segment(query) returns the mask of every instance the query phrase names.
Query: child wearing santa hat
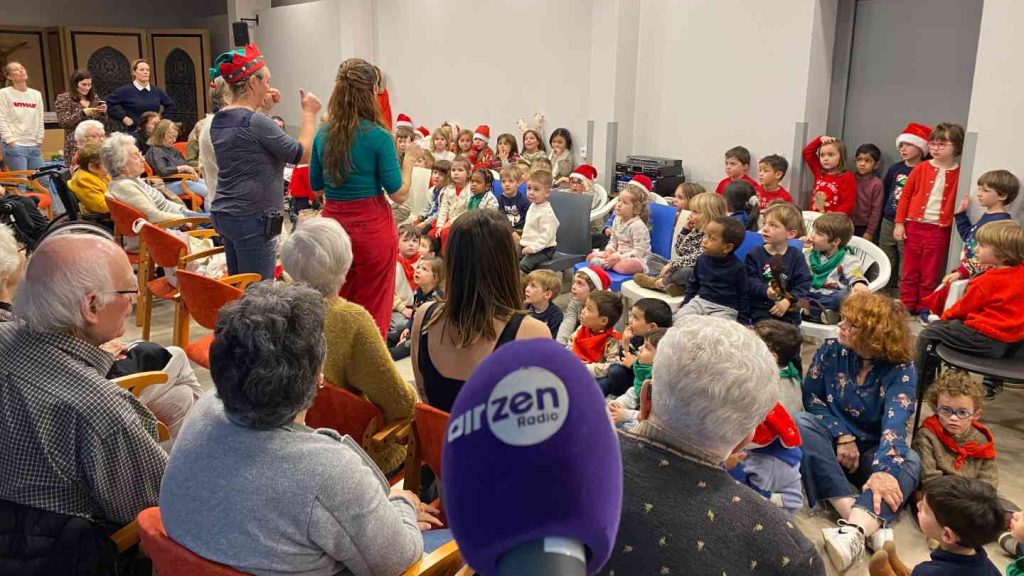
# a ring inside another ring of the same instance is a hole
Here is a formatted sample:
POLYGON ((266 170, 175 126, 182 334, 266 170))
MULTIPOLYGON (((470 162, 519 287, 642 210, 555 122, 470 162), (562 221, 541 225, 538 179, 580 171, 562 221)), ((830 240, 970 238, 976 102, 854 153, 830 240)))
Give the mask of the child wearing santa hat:
POLYGON ((781 404, 777 404, 756 429, 752 440, 746 447, 730 456, 725 463, 730 475, 784 510, 787 516, 791 518, 803 507, 803 498, 800 467, 802 457, 800 432, 790 415, 781 404))
POLYGON ((494 156, 494 151, 489 147, 490 133, 489 125, 479 125, 473 135, 472 148, 474 152, 474 158, 471 159, 475 168, 480 167, 490 169, 494 156))
POLYGON ((890 166, 883 179, 883 215, 879 237, 879 246, 886 254, 892 266, 893 273, 886 288, 893 295, 897 296, 903 250, 903 244, 894 239, 893 234, 897 206, 905 183, 910 173, 928 154, 927 144, 931 131, 929 126, 911 122, 902 131, 896 139, 901 161, 890 166))
POLYGON ((580 314, 591 292, 602 290, 606 291, 610 289, 611 279, 607 272, 598 266, 589 266, 579 270, 575 275, 570 293, 571 298, 564 312, 563 319, 555 340, 561 344, 568 344, 578 327, 580 314))
POLYGON ((405 114, 399 113, 394 124, 395 129, 402 128, 407 128, 411 130, 414 128, 413 122, 409 116, 405 114))

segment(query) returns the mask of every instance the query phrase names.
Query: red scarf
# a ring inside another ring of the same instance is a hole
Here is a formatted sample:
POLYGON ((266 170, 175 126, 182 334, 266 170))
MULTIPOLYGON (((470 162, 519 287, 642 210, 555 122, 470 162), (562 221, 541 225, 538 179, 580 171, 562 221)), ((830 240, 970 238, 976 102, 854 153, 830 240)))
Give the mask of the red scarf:
POLYGON ((621 334, 615 331, 610 327, 600 332, 594 332, 588 328, 581 326, 577 332, 573 342, 573 348, 574 352, 580 359, 586 363, 596 363, 601 361, 604 355, 609 337, 616 340, 621 340, 621 334))
POLYGON ((954 466, 956 470, 960 469, 966 458, 994 459, 996 455, 993 435, 987 428, 976 420, 972 420, 972 426, 983 434, 989 440, 981 445, 973 440, 960 445, 956 440, 941 424, 936 414, 924 419, 923 426, 929 429, 937 436, 944 446, 957 455, 954 466))
POLYGON ((410 286, 414 285, 413 279, 414 271, 414 264, 419 260, 420 256, 419 252, 416 252, 411 258, 407 259, 403 258, 400 254, 397 257, 397 261, 401 264, 406 277, 410 286))

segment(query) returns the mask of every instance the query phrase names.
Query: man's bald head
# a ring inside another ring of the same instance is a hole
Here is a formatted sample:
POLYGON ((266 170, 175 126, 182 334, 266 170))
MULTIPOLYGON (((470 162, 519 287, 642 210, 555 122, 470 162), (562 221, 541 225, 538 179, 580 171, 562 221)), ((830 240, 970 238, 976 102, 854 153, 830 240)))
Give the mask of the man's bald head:
POLYGON ((112 290, 115 282, 133 278, 131 266, 123 250, 110 240, 87 234, 71 234, 49 238, 37 247, 28 262, 24 278, 14 298, 13 312, 32 329, 39 332, 58 331, 81 335, 85 324, 82 309, 90 305, 90 295, 95 295, 91 305, 101 308, 110 300, 109 294, 99 294, 112 290))

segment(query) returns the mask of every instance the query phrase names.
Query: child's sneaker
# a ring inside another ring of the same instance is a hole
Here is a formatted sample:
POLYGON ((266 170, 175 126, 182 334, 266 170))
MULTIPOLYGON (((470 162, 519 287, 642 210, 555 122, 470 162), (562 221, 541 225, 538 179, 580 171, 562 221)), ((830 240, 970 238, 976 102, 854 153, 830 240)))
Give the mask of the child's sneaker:
POLYGON ((1000 546, 1007 554, 1013 558, 1016 558, 1021 555, 1020 545, 1014 538, 1010 532, 1004 532, 999 538, 998 542, 1000 546))
POLYGON ((922 310, 917 313, 919 319, 922 326, 928 326, 931 321, 932 313, 928 310, 922 310))
POLYGON ((822 529, 822 532, 826 551, 833 565, 841 572, 849 568, 864 550, 865 546, 865 538, 862 529, 858 526, 850 524, 843 520, 839 520, 837 528, 822 529))
POLYGON ((986 391, 985 400, 993 400, 997 395, 1003 391, 1004 385, 1002 381, 986 377, 982 379, 982 384, 986 391))
POLYGON ((873 551, 883 550, 886 542, 890 541, 894 541, 894 529, 882 527, 875 531, 867 540, 867 546, 873 551))

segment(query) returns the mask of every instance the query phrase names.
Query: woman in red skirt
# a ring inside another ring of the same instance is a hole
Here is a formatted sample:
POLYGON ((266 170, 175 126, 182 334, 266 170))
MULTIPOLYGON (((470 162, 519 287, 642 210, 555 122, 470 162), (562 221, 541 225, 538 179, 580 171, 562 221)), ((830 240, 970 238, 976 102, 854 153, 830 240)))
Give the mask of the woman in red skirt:
POLYGON ((334 89, 328 105, 328 119, 319 129, 314 139, 310 163, 310 183, 315 193, 327 196, 322 216, 336 219, 347 232, 352 240, 354 261, 340 292, 341 297, 366 307, 384 337, 388 329, 395 288, 395 265, 398 243, 396 226, 385 193, 396 203, 404 202, 408 194, 414 161, 420 156, 420 148, 412 145, 406 152, 403 166, 399 166, 394 140, 386 128, 376 97, 377 75, 373 66, 362 59, 353 58, 344 61, 339 68, 334 89))

